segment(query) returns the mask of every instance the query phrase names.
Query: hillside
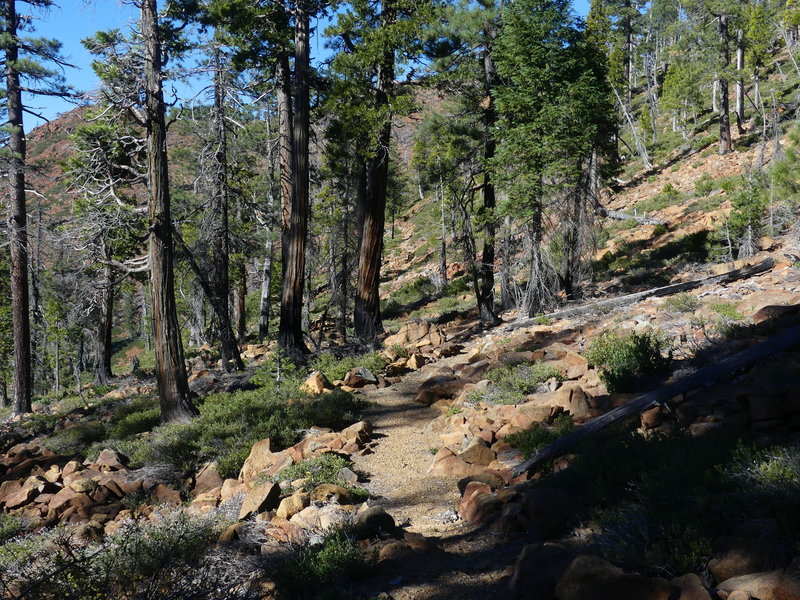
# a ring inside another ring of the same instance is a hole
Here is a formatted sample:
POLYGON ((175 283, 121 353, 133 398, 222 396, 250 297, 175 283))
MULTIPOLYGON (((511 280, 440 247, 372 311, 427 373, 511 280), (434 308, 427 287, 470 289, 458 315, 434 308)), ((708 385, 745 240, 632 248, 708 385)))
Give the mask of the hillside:
MULTIPOLYGON (((800 369, 796 348, 655 407, 582 444, 532 476, 513 476, 511 469, 548 442, 627 403, 644 391, 682 378, 798 323, 800 276, 788 237, 762 238, 749 264, 772 258, 772 268, 754 277, 568 318, 539 317, 535 322, 515 321, 511 311, 500 326, 485 330, 477 320, 466 286, 441 297, 419 281, 436 268, 435 201, 414 202, 398 219, 394 240, 387 237, 384 296, 394 302, 396 334, 385 339, 384 353, 339 361, 323 356, 314 365, 327 376, 296 374, 282 386, 252 389, 252 373, 270 373, 272 346, 247 344, 248 373, 231 377, 218 370, 214 351, 208 346, 190 354, 192 389, 202 398, 199 421, 189 426, 159 426, 152 381, 142 372, 109 388, 88 386, 85 398, 54 399, 30 418, 3 428, 2 537, 22 531, 46 532, 59 522, 75 533, 54 555, 25 539, 1 546, 0 562, 6 593, 17 594, 16 581, 39 581, 64 595, 65 568, 96 594, 119 588, 130 578, 170 578, 214 598, 326 597, 391 598, 655 598, 798 597, 800 585, 792 570, 799 530, 796 520, 798 409, 793 393, 800 369), (170 555, 167 572, 142 572, 158 556, 147 540, 156 540, 170 555), (259 417, 242 424, 239 410, 254 411, 259 417), (101 554, 115 557, 113 577, 101 554), (136 558, 121 570, 118 559, 126 554, 136 558), (214 573, 202 586, 193 574, 214 573), (200 550, 219 539, 211 555, 200 550)), ((759 148, 755 144, 723 158, 699 148, 666 168, 624 184, 606 198, 606 208, 657 218, 664 226, 608 220, 608 239, 595 253, 595 283, 581 303, 667 283, 700 279, 742 265, 713 261, 711 239, 732 209, 727 181, 751 168, 759 148)), ((30 136, 44 149, 37 157, 58 163, 62 142, 43 144, 40 130, 30 136)), ((51 130, 61 136, 73 117, 67 117, 51 130)), ((457 278, 465 265, 453 259, 450 276, 457 278)))

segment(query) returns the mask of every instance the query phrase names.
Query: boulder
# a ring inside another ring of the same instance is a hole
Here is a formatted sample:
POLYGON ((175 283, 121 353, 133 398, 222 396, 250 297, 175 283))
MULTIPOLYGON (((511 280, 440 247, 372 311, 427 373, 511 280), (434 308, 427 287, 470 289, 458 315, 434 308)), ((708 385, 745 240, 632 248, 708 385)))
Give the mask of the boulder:
POLYGON ((318 502, 327 502, 334 501, 339 504, 352 504, 354 499, 351 493, 346 489, 337 485, 328 483, 324 483, 317 486, 311 493, 311 500, 318 502))
POLYGON ((772 519, 759 519, 750 521, 742 525, 733 535, 724 541, 723 546, 724 550, 719 557, 711 560, 707 566, 717 582, 724 581, 741 575, 772 570, 785 567, 788 562, 791 550, 790 545, 781 533, 781 529, 776 521, 772 519))
POLYGON ((277 517, 288 520, 310 505, 310 497, 308 493, 303 491, 298 491, 293 494, 283 499, 277 509, 276 516, 277 517))
POLYGON ((196 476, 192 494, 194 496, 213 489, 222 487, 224 482, 218 471, 217 464, 213 462, 203 466, 196 476))
POLYGON ((463 461, 470 464, 486 466, 496 459, 496 453, 488 447, 485 441, 479 437, 465 438, 460 448, 455 449, 455 455, 463 461))
POLYGON ((160 504, 165 504, 173 506, 180 506, 182 502, 180 492, 162 484, 157 484, 151 491, 152 494, 160 504))
POLYGON ((277 483, 267 482, 252 489, 245 497, 239 513, 239 521, 259 513, 277 508, 279 504, 280 494, 280 487, 277 483))
POLYGON ((325 375, 321 371, 317 370, 312 373, 300 387, 300 390, 310 395, 318 395, 326 392, 326 390, 331 390, 333 387, 325 375))
POLYGON ((246 489, 244 484, 234 479, 225 479, 221 488, 221 502, 225 502, 240 492, 244 492, 246 489))
POLYGON ((491 487, 487 484, 476 481, 471 481, 466 487, 460 503, 458 512, 462 519, 472 524, 478 524, 483 522, 492 515, 493 515, 502 509, 502 502, 492 491, 491 487))
POLYGON ((571 562, 555 587, 555 596, 561 600, 622 600, 670 600, 672 596, 672 588, 665 579, 649 579, 636 573, 626 573, 600 557, 589 555, 580 555, 571 562))
POLYGON ((406 368, 413 370, 418 370, 422 368, 427 362, 427 358, 419 353, 413 353, 406 361, 406 368))
POLYGON ((347 372, 343 381, 345 386, 352 388, 361 388, 370 384, 377 384, 379 379, 368 369, 363 366, 359 367, 356 367, 347 372))
POLYGON ((789 571, 791 570, 779 570, 771 571, 738 576, 724 581, 717 586, 719 590, 730 594, 736 591, 746 592, 759 600, 800 600, 800 581, 789 571))
POLYGON ((588 368, 588 360, 576 352, 569 350, 565 350, 563 356, 553 361, 548 361, 548 364, 558 368, 567 380, 576 380, 586 375, 588 368))
POLYGON ((455 375, 441 374, 432 377, 428 379, 419 387, 415 398, 415 402, 430 406, 439 399, 451 399, 458 395, 463 389, 470 382, 466 380, 457 378, 455 375))
POLYGON ((127 467, 128 460, 126 457, 111 449, 104 449, 94 462, 92 466, 102 471, 111 471, 122 470, 127 467))
POLYGON ((267 477, 271 477, 287 466, 291 465, 294 461, 291 455, 288 451, 272 452, 272 446, 269 437, 254 444, 248 457, 245 461, 239 475, 239 481, 244 482, 250 481, 258 475, 263 473, 267 477))
POLYGON ((395 531, 396 525, 394 520, 382 507, 378 506, 367 507, 365 504, 363 509, 358 512, 355 519, 356 535, 358 539, 367 539, 379 536, 382 534, 391 534, 395 531))
POLYGON ((574 559, 575 553, 567 547, 559 543, 548 542, 543 544, 532 544, 524 547, 515 564, 509 584, 508 597, 512 600, 541 600, 553 598, 555 588, 567 568, 574 559))
MULTIPOLYGON (((679 577, 674 578, 669 582, 672 586, 680 591, 679 600, 711 600, 711 596, 703 584, 701 579, 696 574, 690 573, 679 577)), ((729 596, 728 600, 731 600, 729 596)))

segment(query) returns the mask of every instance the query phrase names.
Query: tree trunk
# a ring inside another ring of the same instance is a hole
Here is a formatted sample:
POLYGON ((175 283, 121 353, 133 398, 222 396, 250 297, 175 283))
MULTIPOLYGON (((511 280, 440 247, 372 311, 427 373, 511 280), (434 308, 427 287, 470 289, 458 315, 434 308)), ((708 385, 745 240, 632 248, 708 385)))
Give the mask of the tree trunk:
POLYGON ((438 192, 438 196, 440 207, 440 228, 441 232, 440 251, 439 277, 440 281, 439 292, 447 285, 448 281, 446 229, 445 212, 445 199, 443 179, 440 157, 437 154, 437 165, 439 173, 438 192))
POLYGON ((511 250, 511 217, 507 215, 504 218, 502 243, 501 248, 501 306, 504 311, 514 308, 516 304, 512 293, 511 286, 510 264, 511 260, 510 254, 511 250))
POLYGON ((243 261, 241 268, 240 279, 239 284, 236 288, 235 292, 236 302, 234 307, 236 331, 239 338, 244 339, 246 335, 246 305, 247 283, 247 264, 243 261))
MULTIPOLYGON (((104 268, 104 273, 101 291, 101 311, 98 330, 95 372, 95 382, 99 384, 106 384, 114 378, 111 366, 114 298, 114 282, 113 267, 107 262, 104 268)), ((110 252, 106 251, 106 259, 110 259, 110 252)))
POLYGON ((149 247, 152 305, 152 316, 155 347, 156 375, 162 423, 186 422, 196 413, 190 399, 174 293, 173 248, 166 141, 165 103, 163 97, 162 68, 164 64, 158 22, 156 0, 143 0, 141 7, 141 29, 145 42, 145 88, 147 123, 149 215, 150 226, 149 247))
POLYGON ((737 128, 740 135, 745 133, 744 123, 745 121, 745 92, 743 75, 745 55, 744 40, 744 33, 740 28, 737 32, 737 44, 736 67, 737 71, 736 92, 736 112, 737 128))
MULTIPOLYGON (((483 144, 484 148, 483 217, 485 221, 483 247, 480 268, 481 283, 478 289, 477 298, 480 318, 483 323, 494 323, 498 321, 494 306, 494 273, 495 251, 496 221, 495 217, 496 199, 495 189, 488 166, 496 154, 496 141, 494 135, 496 120, 496 112, 492 95, 496 73, 492 55, 492 47, 488 42, 483 59, 484 77, 484 93, 487 99, 483 114, 484 136, 483 144)), ((484 34, 491 39, 494 33, 490 30, 484 34)))
MULTIPOLYGON (((369 162, 366 201, 363 211, 363 224, 359 256, 358 277, 354 314, 355 336, 370 345, 376 343, 378 335, 383 332, 380 310, 379 288, 389 167, 389 150, 391 139, 391 119, 387 117, 379 130, 375 155, 369 162)), ((375 105, 379 112, 389 105, 389 96, 394 78, 394 48, 386 47, 383 51, 377 70, 377 82, 375 94, 375 105)), ((390 0, 383 4, 382 23, 384 27, 394 24, 396 16, 394 3, 390 0)))
POLYGON ((5 76, 9 142, 8 173, 9 193, 11 206, 9 224, 11 252, 11 282, 14 352, 13 415, 20 415, 31 411, 31 385, 30 321, 29 308, 27 228, 25 178, 26 145, 23 124, 23 108, 19 74, 17 67, 19 56, 17 41, 18 17, 16 13, 15 0, 5 0, 6 47, 5 52, 5 76))
POLYGON ((261 293, 259 307, 259 338, 262 344, 269 333, 269 327, 271 295, 271 283, 273 270, 274 248, 274 242, 270 236, 265 245, 265 256, 262 273, 261 293))
POLYGON ((296 6, 295 47, 295 89, 296 97, 292 139, 293 170, 291 204, 287 235, 284 242, 283 283, 279 332, 279 345, 292 359, 301 359, 308 350, 303 339, 302 318, 305 266, 305 253, 309 207, 309 158, 308 154, 309 132, 309 67, 310 59, 309 36, 309 13, 305 2, 301 0, 296 6))
MULTIPOLYGON (((723 155, 732 151, 732 142, 730 124, 729 95, 727 78, 723 75, 719 79, 719 120, 720 124, 719 145, 719 154, 723 155)), ((730 61, 728 42, 728 18, 725 14, 718 17, 718 26, 721 43, 720 65, 721 69, 726 69, 730 61)))
POLYGON ((230 292, 229 271, 229 215, 227 145, 227 130, 225 122, 225 85, 220 46, 214 46, 214 96, 213 117, 217 146, 214 159, 215 175, 211 210, 214 218, 212 241, 212 295, 211 302, 219 335, 222 365, 225 371, 243 370, 244 366, 230 319, 229 296, 230 292))

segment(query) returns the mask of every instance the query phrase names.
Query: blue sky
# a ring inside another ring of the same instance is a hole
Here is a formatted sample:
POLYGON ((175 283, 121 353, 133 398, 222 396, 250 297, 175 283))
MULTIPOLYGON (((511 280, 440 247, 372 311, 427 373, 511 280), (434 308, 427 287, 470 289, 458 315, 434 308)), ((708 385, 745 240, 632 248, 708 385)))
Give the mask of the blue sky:
MULTIPOLYGON (((136 12, 132 6, 116 0, 56 0, 60 5, 43 12, 34 12, 36 33, 32 35, 56 39, 63 44, 63 54, 71 64, 75 65, 76 69, 67 69, 65 73, 68 81, 79 91, 90 92, 98 86, 98 82, 90 66, 91 57, 81 44, 81 40, 100 30, 116 28, 125 28, 132 20, 136 12)), ((48 118, 53 118, 60 113, 71 109, 72 105, 62 100, 45 97, 26 100, 36 111, 48 118)), ((589 0, 572 0, 577 13, 583 16, 587 14, 589 0)), ((25 128, 30 129, 43 122, 28 115, 25 128)))

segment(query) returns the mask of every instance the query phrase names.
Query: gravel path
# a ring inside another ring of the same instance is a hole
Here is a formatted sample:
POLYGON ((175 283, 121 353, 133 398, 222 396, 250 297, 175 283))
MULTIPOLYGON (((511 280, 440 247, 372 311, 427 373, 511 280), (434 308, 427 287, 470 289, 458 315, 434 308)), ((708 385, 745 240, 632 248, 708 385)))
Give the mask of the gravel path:
POLYGON ((459 361, 456 357, 438 361, 406 376, 399 382, 387 388, 370 392, 365 397, 376 404, 364 415, 374 426, 377 443, 372 454, 354 457, 356 468, 368 477, 367 488, 375 498, 375 502, 385 508, 399 524, 407 525, 408 529, 429 536, 438 537, 443 533, 452 531, 453 511, 460 498, 456 479, 427 475, 433 456, 431 449, 439 445, 436 433, 426 433, 426 427, 439 413, 413 400, 421 383, 444 366, 449 366, 459 361))

